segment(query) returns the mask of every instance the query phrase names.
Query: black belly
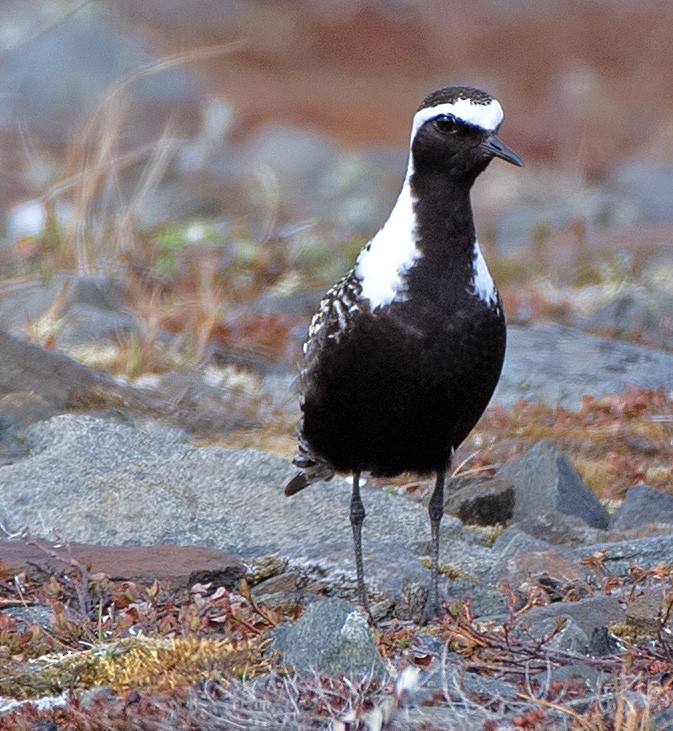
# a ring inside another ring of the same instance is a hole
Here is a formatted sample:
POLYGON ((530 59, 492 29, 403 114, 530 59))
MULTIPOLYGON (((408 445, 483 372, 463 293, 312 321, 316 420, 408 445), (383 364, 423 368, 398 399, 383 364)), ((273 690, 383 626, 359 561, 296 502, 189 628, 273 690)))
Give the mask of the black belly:
POLYGON ((352 330, 341 335, 338 341, 326 341, 305 379, 303 436, 313 452, 340 472, 368 471, 377 476, 393 476, 405 471, 427 474, 447 466, 452 452, 464 439, 479 419, 492 395, 501 372, 505 347, 505 326, 503 317, 485 308, 475 316, 474 311, 414 324, 403 317, 363 315, 356 320, 352 330))

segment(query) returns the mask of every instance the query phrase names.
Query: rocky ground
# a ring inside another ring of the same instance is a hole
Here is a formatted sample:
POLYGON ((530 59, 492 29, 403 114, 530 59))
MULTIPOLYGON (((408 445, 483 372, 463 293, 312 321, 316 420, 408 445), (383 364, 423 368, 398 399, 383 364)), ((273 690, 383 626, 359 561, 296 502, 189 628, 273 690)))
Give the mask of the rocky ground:
POLYGON ((673 604, 673 353, 671 97, 661 70, 669 67, 668 9, 659 3, 510 5, 478 2, 437 19, 419 3, 277 3, 201 1, 182 8, 154 2, 77 4, 6 2, 0 76, 0 323, 0 729, 43 731, 302 729, 659 729, 672 728, 671 611, 673 604), (428 579, 427 483, 411 475, 363 485, 365 569, 377 628, 369 627, 356 606, 346 478, 338 478, 286 499, 298 409, 292 386, 302 337, 318 301, 385 217, 404 169, 409 116, 425 91, 456 76, 496 91, 508 110, 503 135, 527 160, 523 172, 493 164, 474 192, 479 239, 503 294, 510 329, 505 369, 490 409, 457 454, 441 535, 442 616, 428 627, 420 624, 428 579))
MULTIPOLYGON (((46 576, 73 571, 79 612, 109 611, 109 601, 98 598, 89 577, 146 586, 165 581, 177 591, 202 586, 206 597, 220 585, 235 593, 244 577, 252 607, 309 607, 299 622, 276 627, 273 642, 284 662, 302 672, 380 677, 352 708, 354 728, 377 728, 377 714, 392 714, 396 728, 460 728, 467 718, 512 720, 533 711, 533 701, 521 702, 516 673, 502 655, 502 628, 517 638, 517 651, 531 654, 532 677, 571 684, 586 706, 630 649, 644 641, 667 644, 669 604, 668 568, 673 562, 673 498, 664 490, 643 484, 630 487, 621 503, 598 501, 556 442, 544 438, 488 474, 458 476, 449 487, 441 538, 442 593, 447 603, 442 642, 419 627, 428 583, 429 528, 422 490, 366 485, 365 564, 373 612, 384 633, 413 628, 414 663, 400 658, 398 649, 386 658, 354 604, 355 582, 347 507, 349 486, 341 477, 287 500, 283 486, 293 473, 289 454, 205 445, 197 426, 213 422, 212 403, 199 414, 199 391, 211 392, 202 372, 193 382, 190 404, 167 405, 166 393, 115 381, 59 353, 3 333, 1 355, 3 423, 0 445, 4 466, 0 468, 0 523, 7 538, 0 547, 6 577, 46 576), (460 650, 466 634, 491 651, 492 681, 473 676, 460 650), (474 699, 490 689, 487 682, 495 682, 500 705, 488 712, 474 699), (459 703, 460 724, 445 715, 459 703)), ((670 424, 673 357, 669 353, 598 337, 551 324, 512 327, 506 367, 494 408, 505 408, 521 398, 558 400, 575 409, 587 393, 616 399, 631 382, 663 394, 662 425, 670 424)), ((234 692, 249 694, 250 714, 261 724, 275 680, 269 671, 234 692)), ((52 626, 53 609, 45 599, 4 612, 23 627, 52 626)), ((290 380, 269 379, 259 400, 294 415, 297 407, 274 392, 287 390, 290 380)), ((284 685, 289 699, 271 713, 287 719, 297 687, 284 685)), ((570 715, 549 712, 543 723, 572 722, 570 715)), ((13 659, 12 676, 23 673, 21 662, 13 659)), ((227 705, 214 691, 207 702, 227 705)), ((297 728, 303 728, 305 711, 296 713, 297 728)))

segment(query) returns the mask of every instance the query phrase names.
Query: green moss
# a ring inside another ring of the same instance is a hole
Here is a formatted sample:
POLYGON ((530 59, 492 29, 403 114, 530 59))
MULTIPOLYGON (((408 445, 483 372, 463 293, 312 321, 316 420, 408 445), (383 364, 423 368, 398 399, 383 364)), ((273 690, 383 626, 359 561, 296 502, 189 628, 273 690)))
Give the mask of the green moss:
MULTIPOLYGON (((444 575, 453 580, 460 579, 472 581, 477 580, 477 577, 468 573, 457 567, 447 564, 440 563, 438 569, 440 574, 444 575)), ((420 559, 423 566, 429 569, 431 566, 431 561, 427 556, 420 559)))
POLYGON ((479 534, 485 539, 488 546, 491 548, 499 536, 504 532, 505 528, 504 524, 498 524, 491 526, 466 525, 465 529, 479 534))
POLYGON ((117 693, 140 688, 164 690, 191 685, 206 678, 249 677, 270 669, 262 654, 266 641, 258 636, 241 642, 190 636, 176 639, 128 638, 100 648, 64 656, 46 656, 38 660, 21 663, 13 674, 6 669, 0 682, 0 695, 21 700, 78 689, 106 685, 117 693))

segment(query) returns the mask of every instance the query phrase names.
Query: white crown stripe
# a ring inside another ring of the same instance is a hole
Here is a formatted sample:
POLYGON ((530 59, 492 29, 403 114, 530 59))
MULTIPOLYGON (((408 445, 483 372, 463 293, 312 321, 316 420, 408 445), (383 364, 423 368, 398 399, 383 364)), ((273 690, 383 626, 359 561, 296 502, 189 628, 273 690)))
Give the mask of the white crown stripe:
POLYGON ((487 131, 493 131, 499 126, 503 118, 503 111, 501 105, 496 99, 492 99, 488 104, 476 103, 469 99, 459 98, 455 102, 439 104, 435 106, 422 109, 417 112, 414 117, 411 137, 414 138, 419 128, 429 120, 446 115, 451 115, 469 124, 477 126, 487 131))

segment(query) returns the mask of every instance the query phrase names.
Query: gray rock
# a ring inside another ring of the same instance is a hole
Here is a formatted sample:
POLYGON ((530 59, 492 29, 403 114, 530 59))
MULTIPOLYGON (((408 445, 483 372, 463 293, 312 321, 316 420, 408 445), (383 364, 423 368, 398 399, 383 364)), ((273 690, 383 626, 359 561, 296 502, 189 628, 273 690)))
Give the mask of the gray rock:
MULTIPOLYGON (((666 603, 659 592, 646 590, 644 594, 633 599, 627 606, 625 610, 625 623, 632 634, 638 637, 656 637, 662 628, 661 619, 666 612, 666 603)), ((671 621, 670 616, 665 630, 670 631, 671 621)))
POLYGON ((65 282, 57 298, 64 300, 57 311, 54 326, 54 340, 56 347, 65 349, 69 346, 84 344, 118 343, 121 338, 127 338, 134 334, 139 335, 144 331, 145 322, 124 306, 125 285, 113 275, 91 275, 89 276, 74 276, 65 282))
POLYGON ((673 354, 640 346, 585 334, 578 330, 549 323, 539 323, 528 326, 508 325, 508 344, 503 373, 493 400, 509 406, 521 397, 527 400, 544 400, 570 408, 578 408, 583 395, 597 395, 621 392, 629 384, 651 389, 673 388, 673 354))
POLYGON ((205 169, 227 185, 240 188, 241 181, 263 174, 265 180, 283 181, 277 188, 278 204, 293 215, 299 210, 302 217, 315 216, 332 222, 332 234, 336 240, 354 236, 367 237, 373 234, 387 215, 398 191, 405 164, 404 154, 397 150, 345 150, 327 136, 309 128, 286 123, 273 122, 264 124, 253 130, 244 143, 223 148, 220 143, 205 159, 205 169))
POLYGON ((26 281, 12 291, 5 291, 0 298, 0 318, 6 330, 19 332, 25 328, 27 322, 38 320, 45 317, 48 322, 54 345, 59 348, 82 344, 93 344, 100 345, 102 341, 117 343, 119 338, 142 333, 145 326, 144 321, 123 305, 123 284, 113 276, 81 276, 58 271, 48 282, 26 281))
POLYGON ((54 338, 56 347, 65 350, 74 346, 85 345, 98 347, 108 343, 116 344, 121 340, 130 338, 134 334, 138 335, 144 331, 144 323, 129 312, 115 312, 111 310, 99 308, 88 304, 73 304, 60 316, 54 338))
POLYGON ((570 317, 571 324, 582 329, 596 332, 612 337, 630 341, 640 339, 649 345, 668 350, 673 349, 673 329, 670 324, 673 313, 673 302, 669 296, 661 290, 654 289, 642 291, 629 291, 615 295, 615 299, 587 313, 575 314, 570 317))
MULTIPOLYGON (((429 572, 419 561, 417 556, 408 543, 380 538, 378 531, 368 529, 365 522, 363 554, 368 587, 374 602, 383 600, 387 596, 399 597, 399 607, 394 613, 403 620, 412 618, 413 608, 408 605, 416 603, 413 595, 415 586, 427 587, 429 580, 429 572)), ((324 540, 315 543, 313 535, 285 547, 285 554, 290 560, 292 566, 300 567, 303 573, 311 579, 317 589, 327 593, 335 584, 341 587, 340 596, 350 600, 356 600, 356 587, 353 581, 353 544, 345 525, 340 539, 324 540)), ((374 512, 368 509, 368 518, 374 512)), ((346 509, 345 504, 341 509, 342 514, 346 509)))
POLYGON ((77 278, 70 273, 57 271, 46 282, 41 278, 26 279, 12 287, 4 285, 0 299, 0 320, 5 330, 16 333, 25 327, 26 322, 39 320, 54 307, 54 303, 61 299, 67 299, 73 283, 77 278))
POLYGON ((479 695, 485 695, 495 698, 516 698, 519 692, 516 684, 503 679, 481 675, 476 672, 464 672, 464 657, 447 649, 445 641, 427 636, 423 638, 425 646, 420 648, 421 652, 429 652, 437 656, 422 681, 420 704, 432 704, 432 700, 438 690, 444 690, 448 691, 447 695, 455 702, 460 702, 462 691, 479 695))
POLYGON ((56 351, 51 351, 31 342, 16 337, 0 329, 0 395, 22 392, 31 392, 37 394, 46 402, 56 409, 62 409, 85 401, 95 393, 102 394, 103 392, 119 394, 124 390, 117 386, 112 380, 56 351))
MULTIPOLYGON (((29 42, 19 43, 5 59, 0 70, 0 118, 9 130, 26 128, 30 133, 38 135, 49 144, 61 145, 78 141, 85 123, 92 115, 104 94, 125 77, 150 63, 153 59, 149 52, 115 25, 101 12, 71 14, 42 33, 30 37, 29 42)), ((193 83, 183 70, 174 68, 139 77, 127 90, 125 98, 140 102, 133 105, 133 115, 125 120, 124 139, 135 145, 152 140, 162 131, 166 113, 181 111, 189 115, 190 108, 199 101, 193 83)))
MULTIPOLYGON (((62 415, 24 429, 28 455, 20 462, 0 467, 0 524, 13 534, 27 525, 34 535, 57 536, 63 541, 115 545, 194 544, 221 548, 252 563, 274 556, 277 569, 260 574, 260 581, 275 579, 259 592, 299 602, 325 594, 354 600, 356 587, 348 512, 349 483, 341 478, 315 485, 289 500, 282 491, 293 471, 290 461, 263 451, 190 446, 182 431, 148 422, 141 428, 86 416, 62 415)), ((552 587, 586 578, 587 570, 580 558, 607 546, 606 572, 626 571, 632 562, 655 563, 673 555, 673 539, 669 536, 574 546, 557 546, 510 528, 491 546, 449 515, 442 523, 440 546, 441 591, 449 600, 470 598, 475 616, 493 616, 506 611, 501 582, 545 581, 552 587)), ((428 584, 429 526, 425 507, 393 492, 362 486, 367 516, 363 532, 365 570, 371 603, 379 606, 382 613, 415 620, 421 595, 428 584)))
POLYGON ((578 516, 594 527, 607 529, 609 522, 609 514, 577 474, 567 458, 551 440, 542 440, 518 458, 506 464, 497 471, 496 477, 509 479, 514 484, 515 496, 514 520, 519 520, 532 515, 541 515, 553 511, 559 511, 566 514, 578 516))
POLYGON ((640 215, 645 220, 670 220, 673 207, 673 168, 658 158, 652 159, 639 158, 625 160, 618 165, 607 185, 626 195, 632 203, 637 205, 640 215))
POLYGON ((534 607, 523 614, 516 624, 517 631, 538 639, 550 633, 555 627, 557 621, 566 617, 572 620, 569 631, 565 636, 562 632, 553 639, 557 639, 554 646, 558 649, 568 649, 588 654, 591 646, 591 637, 596 629, 609 626, 623 619, 625 611, 616 598, 601 595, 584 598, 576 602, 560 602, 534 607))
POLYGON ((23 623, 27 629, 30 625, 37 624, 47 629, 52 626, 53 616, 53 608, 48 604, 36 604, 31 606, 31 605, 15 607, 8 606, 3 609, 3 615, 11 617, 17 621, 23 623))
POLYGON ((22 427, 19 423, 8 414, 0 412, 0 465, 4 465, 11 464, 28 455, 28 449, 22 427))
POLYGON ((72 277, 67 294, 64 298, 63 308, 67 310, 71 306, 76 304, 89 306, 101 309, 116 311, 122 309, 124 305, 125 285, 121 280, 112 275, 85 275, 72 277))
MULTIPOLYGON (((546 670, 533 677, 539 682, 548 684, 551 681, 566 681, 569 679, 578 679, 584 682, 585 687, 598 690, 604 681, 604 674, 599 670, 586 663, 580 662, 575 662, 568 665, 563 665, 546 670)), ((576 700, 573 705, 573 710, 579 713, 584 713, 590 704, 589 699, 580 701, 576 700)))
POLYGON ((324 191, 327 181, 326 177, 333 168, 338 155, 338 148, 329 137, 309 129, 288 124, 268 123, 254 130, 235 156, 228 155, 219 162, 235 169, 237 164, 241 166, 237 173, 247 174, 267 168, 283 180, 283 195, 290 195, 298 190, 314 190, 314 194, 324 191))
POLYGON ((515 527, 502 532, 493 544, 493 551, 500 557, 505 559, 509 556, 514 557, 524 554, 531 551, 542 551, 552 549, 552 545, 540 537, 530 535, 524 532, 520 531, 515 527))
POLYGON ((459 518, 464 523, 486 526, 506 523, 512 518, 515 498, 513 485, 509 480, 501 479, 467 478, 469 479, 454 478, 448 482, 447 487, 448 496, 445 502, 445 510, 459 518))
POLYGON ((459 577, 451 579, 447 587, 449 605, 453 599, 461 600, 470 599, 470 610, 474 617, 485 618, 501 615, 507 611, 507 598, 502 590, 491 585, 485 580, 469 579, 459 577))
POLYGON ((560 615, 542 618, 532 621, 528 627, 526 634, 530 634, 536 639, 542 639, 546 637, 551 637, 545 642, 545 646, 551 649, 564 650, 584 654, 588 654, 590 640, 586 633, 582 630, 573 618, 560 612, 560 615))
POLYGON ((210 384, 204 376, 204 371, 192 369, 187 371, 168 371, 155 377, 153 389, 156 393, 170 394, 173 406, 176 410, 176 420, 180 426, 192 434, 207 438, 221 438, 234 429, 247 429, 259 427, 260 402, 268 403, 268 398, 245 388, 228 388, 226 382, 219 384, 210 384))
POLYGON ((488 581, 494 584, 507 583, 512 589, 518 589, 522 583, 544 577, 547 583, 558 583, 562 584, 582 579, 586 573, 576 555, 570 549, 560 546, 554 546, 544 541, 521 532, 499 537, 494 544, 491 568, 487 575, 488 581))
POLYGON ((627 491, 623 502, 613 516, 611 523, 611 528, 619 530, 631 529, 650 522, 673 523, 673 497, 665 492, 642 483, 631 487, 627 491))
POLYGON ((33 391, 17 391, 0 398, 0 465, 10 464, 28 455, 29 449, 24 431, 25 427, 35 422, 49 418, 57 413, 58 409, 33 391))
POLYGON ((557 510, 541 515, 526 516, 515 523, 511 523, 503 533, 498 537, 498 541, 504 541, 509 536, 522 532, 545 541, 554 545, 571 546, 592 543, 607 538, 602 530, 588 526, 584 520, 576 516, 563 514, 557 510))
POLYGON ((608 627, 603 627, 599 626, 594 628, 591 634, 588 654, 597 657, 603 656, 615 653, 619 650, 619 643, 614 635, 610 633, 608 627))
POLYGON ((281 625, 273 630, 275 646, 281 651, 284 661, 293 666, 296 671, 324 673, 336 675, 371 674, 379 676, 384 675, 384 666, 377 652, 367 621, 355 606, 342 599, 329 599, 310 604, 300 619, 293 625, 281 625))
POLYGON ((649 568, 659 563, 673 563, 673 536, 660 536, 633 538, 621 541, 601 542, 578 547, 575 551, 578 557, 590 556, 606 550, 606 556, 602 563, 603 571, 606 575, 624 576, 629 574, 631 566, 635 564, 642 568, 649 568))
MULTIPOLYGON (((66 410, 87 409, 112 418, 133 421, 135 414, 142 417, 155 416, 176 423, 190 432, 204 436, 221 435, 235 428, 258 426, 261 400, 267 403, 272 398, 269 394, 252 395, 243 390, 215 387, 207 383, 201 370, 187 373, 169 372, 158 378, 152 390, 122 384, 56 350, 48 349, 0 330, 0 413, 6 416, 5 427, 11 427, 15 422, 26 424, 66 410)), ((104 308, 99 309, 79 304, 70 309, 73 316, 61 334, 64 340, 87 343, 90 338, 99 341, 104 334, 110 336, 133 328, 133 320, 104 308)), ((5 441, 9 462, 16 454, 25 455, 25 449, 7 432, 5 441)))
POLYGON ((16 391, 0 398, 0 414, 16 426, 23 428, 35 422, 45 420, 55 415, 54 406, 34 391, 16 391))

